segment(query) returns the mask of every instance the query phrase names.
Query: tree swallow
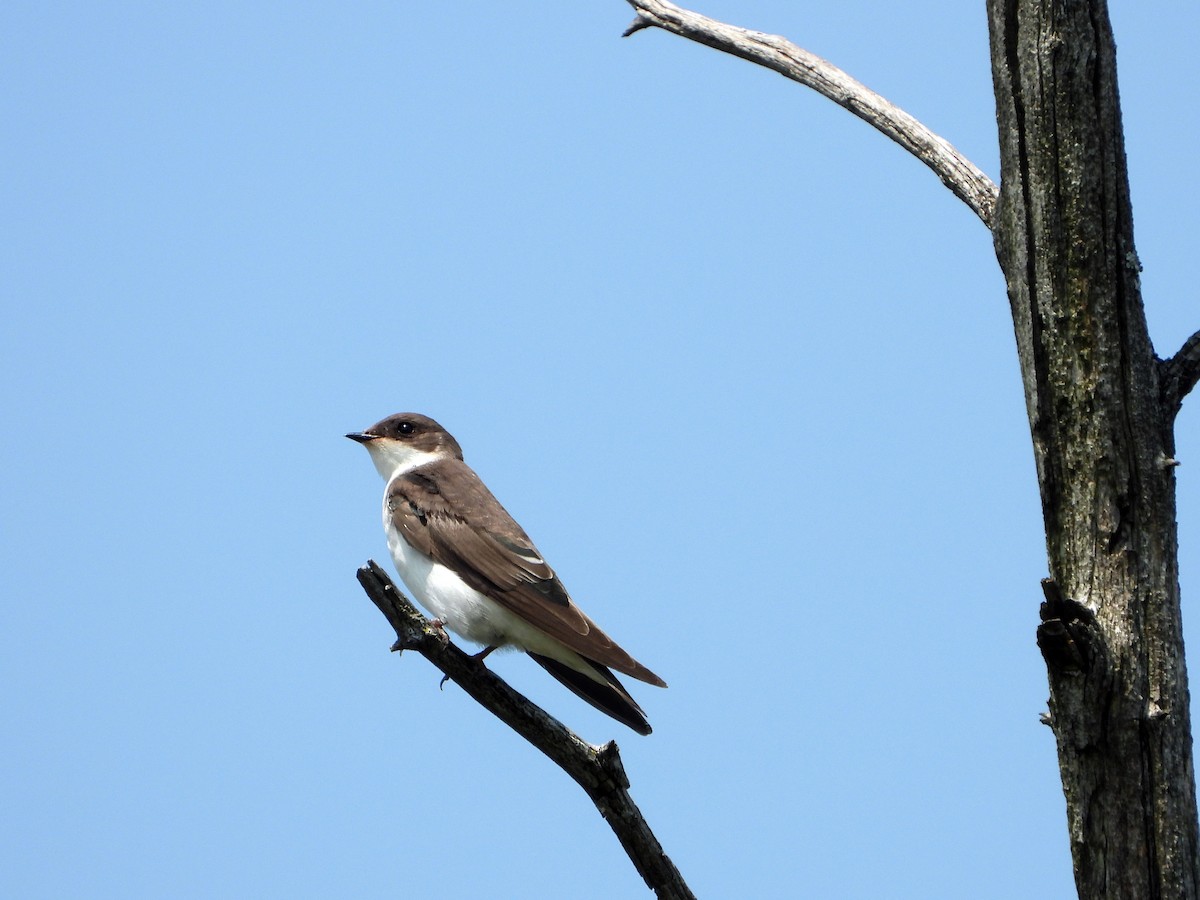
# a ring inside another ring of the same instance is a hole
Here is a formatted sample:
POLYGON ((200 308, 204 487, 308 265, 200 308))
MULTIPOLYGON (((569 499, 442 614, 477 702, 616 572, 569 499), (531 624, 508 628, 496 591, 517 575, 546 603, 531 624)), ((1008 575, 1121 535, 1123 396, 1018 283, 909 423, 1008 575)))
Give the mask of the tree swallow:
POLYGON ((385 482, 383 521, 389 549, 400 577, 415 597, 447 630, 484 647, 480 659, 499 647, 518 647, 581 698, 641 734, 652 733, 643 712, 610 669, 662 688, 665 682, 622 649, 575 605, 553 569, 546 563, 528 536, 465 462, 458 442, 440 424, 420 414, 400 413, 347 437, 364 445, 385 482))

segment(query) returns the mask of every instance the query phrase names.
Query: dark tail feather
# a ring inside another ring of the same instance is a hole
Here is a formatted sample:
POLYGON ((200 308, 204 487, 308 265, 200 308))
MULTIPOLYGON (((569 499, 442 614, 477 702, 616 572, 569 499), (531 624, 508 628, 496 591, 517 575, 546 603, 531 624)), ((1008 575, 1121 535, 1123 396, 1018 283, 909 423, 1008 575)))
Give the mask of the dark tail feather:
POLYGON ((643 735, 649 735, 652 730, 640 708, 607 667, 588 661, 609 683, 602 684, 556 660, 530 652, 529 656, 575 694, 598 709, 643 735))

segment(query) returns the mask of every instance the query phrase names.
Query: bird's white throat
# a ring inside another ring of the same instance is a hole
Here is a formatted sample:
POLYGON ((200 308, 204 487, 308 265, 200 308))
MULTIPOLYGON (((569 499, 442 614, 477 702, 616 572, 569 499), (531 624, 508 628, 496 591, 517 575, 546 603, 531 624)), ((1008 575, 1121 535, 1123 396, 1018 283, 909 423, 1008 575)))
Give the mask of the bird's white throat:
POLYGON ((446 455, 443 451, 432 452, 418 449, 399 441, 384 439, 377 439, 369 442, 365 445, 377 470, 386 482, 390 482, 392 478, 427 464, 443 459, 446 455))

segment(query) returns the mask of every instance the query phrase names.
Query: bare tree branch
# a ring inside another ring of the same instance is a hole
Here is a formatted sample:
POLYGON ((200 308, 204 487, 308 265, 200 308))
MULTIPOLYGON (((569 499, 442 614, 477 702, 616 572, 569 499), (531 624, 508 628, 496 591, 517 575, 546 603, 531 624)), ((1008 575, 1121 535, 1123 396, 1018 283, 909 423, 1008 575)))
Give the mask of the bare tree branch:
POLYGON ((356 573, 361 586, 397 632, 393 651, 416 650, 462 689, 553 761, 583 788, 610 826, 647 885, 663 900, 695 900, 694 896, 663 849, 628 792, 630 786, 615 741, 597 747, 590 745, 487 669, 485 665, 451 644, 443 631, 433 627, 397 588, 384 570, 371 560, 356 573))
POLYGON ((665 0, 627 0, 638 16, 622 36, 628 36, 649 27, 656 27, 763 66, 812 89, 856 115, 899 144, 928 166, 952 192, 967 204, 990 229, 999 189, 988 177, 950 144, 911 116, 827 61, 778 36, 729 25, 681 8, 665 0))
POLYGON ((1180 410, 1183 399, 1196 385, 1200 379, 1200 330, 1189 338, 1174 356, 1159 362, 1160 389, 1165 411, 1170 419, 1174 418, 1180 410))

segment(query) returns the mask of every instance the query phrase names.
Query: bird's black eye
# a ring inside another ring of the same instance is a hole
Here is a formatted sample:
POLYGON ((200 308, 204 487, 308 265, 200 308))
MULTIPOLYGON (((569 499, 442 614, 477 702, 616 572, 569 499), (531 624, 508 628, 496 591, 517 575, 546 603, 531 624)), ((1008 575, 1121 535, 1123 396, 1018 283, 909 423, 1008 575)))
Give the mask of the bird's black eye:
POLYGON ((408 421, 402 421, 397 426, 397 431, 402 435, 412 435, 415 431, 415 427, 413 423, 408 421))

